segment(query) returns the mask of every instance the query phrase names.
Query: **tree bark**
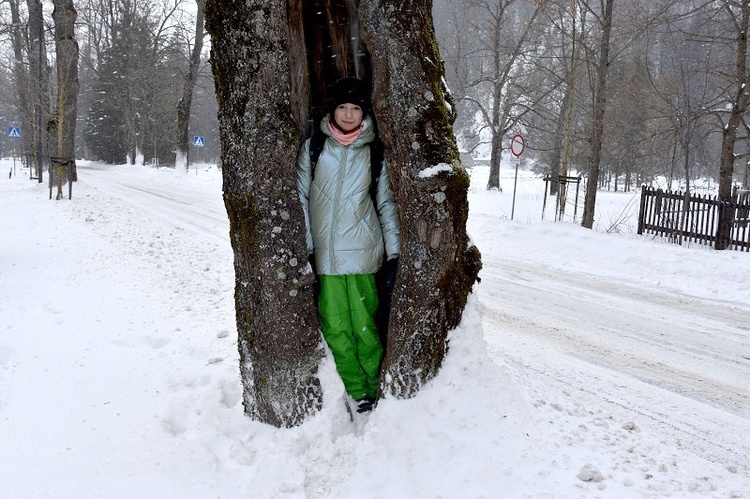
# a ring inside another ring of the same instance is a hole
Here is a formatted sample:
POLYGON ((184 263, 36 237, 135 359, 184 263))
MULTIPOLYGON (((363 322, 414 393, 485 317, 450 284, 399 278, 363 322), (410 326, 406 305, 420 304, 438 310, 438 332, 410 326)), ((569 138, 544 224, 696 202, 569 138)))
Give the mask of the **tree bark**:
POLYGON ((189 167, 190 146, 189 135, 190 114, 194 88, 197 79, 203 45, 204 27, 204 12, 206 0, 196 0, 197 10, 195 29, 195 39, 189 62, 187 73, 184 78, 182 95, 177 106, 177 137, 175 167, 176 172, 183 169, 187 171, 189 167))
POLYGON ((452 127, 455 118, 453 101, 443 83, 444 69, 433 31, 431 0, 407 0, 396 2, 377 0, 362 0, 359 7, 363 38, 372 58, 373 78, 373 105, 401 212, 402 226, 401 264, 394 291, 385 359, 381 371, 381 393, 405 399, 416 394, 422 385, 436 375, 446 354, 448 332, 458 325, 469 293, 481 267, 480 253, 469 241, 465 228, 468 212, 467 192, 470 178, 461 166, 452 127))
POLYGON ((306 137, 312 134, 314 123, 311 93, 312 89, 309 65, 309 52, 306 44, 305 31, 305 6, 309 5, 309 2, 288 1, 289 31, 289 46, 288 55, 290 59, 291 95, 291 105, 294 119, 302 131, 302 136, 306 137))
MULTIPOLYGON (((48 75, 46 48, 43 33, 44 25, 42 5, 40 0, 27 0, 27 7, 29 11, 29 55, 30 69, 28 73, 33 105, 33 118, 32 122, 33 144, 31 155, 35 166, 40 165, 43 171, 47 164, 48 150, 46 129, 49 110, 49 99, 47 79, 48 75)), ((42 181, 42 171, 37 171, 37 175, 42 181)))
POLYGON ((606 0, 606 5, 603 4, 604 10, 601 21, 602 25, 599 59, 597 66, 597 81, 594 98, 592 128, 591 153, 582 222, 582 226, 589 229, 593 228, 595 212, 596 195, 598 187, 604 127, 604 119, 606 103, 606 86, 609 67, 609 53, 614 0, 606 0))
POLYGON ((323 352, 312 292, 312 276, 307 261, 304 221, 296 186, 296 154, 300 134, 291 109, 289 34, 286 0, 250 0, 236 1, 208 0, 206 6, 206 28, 212 36, 212 63, 218 99, 224 182, 224 199, 230 222, 230 236, 234 251, 236 316, 245 412, 254 419, 280 427, 296 426, 321 408, 322 394, 317 372, 323 352))
POLYGON ((470 244, 466 233, 468 176, 461 165, 451 126, 454 119, 452 100, 443 83, 443 68, 434 37, 430 1, 385 2, 361 1, 357 16, 352 1, 323 0, 320 16, 299 0, 249 0, 244 2, 206 1, 206 26, 212 37, 212 63, 219 105, 225 203, 230 221, 230 234, 234 252, 236 281, 235 296, 244 406, 248 416, 278 426, 295 426, 321 407, 321 390, 316 370, 322 357, 321 338, 311 291, 312 277, 307 268, 303 217, 296 188, 296 153, 303 131, 309 128, 309 118, 324 107, 327 87, 341 77, 365 74, 371 68, 358 68, 354 58, 373 58, 374 109, 403 217, 401 271, 397 280, 381 386, 382 393, 398 397, 412 397, 424 383, 436 375, 446 354, 448 332, 458 325, 470 290, 481 267, 479 251, 470 244), (353 40, 352 44, 326 44, 321 48, 309 48, 310 35, 332 25, 338 26, 331 40, 353 40), (360 20, 368 53, 360 54, 356 33, 360 20), (322 71, 315 68, 334 57, 341 57, 334 68, 322 71), (299 56, 308 48, 308 60, 299 56))
MULTIPOLYGON (((18 0, 9 0, 12 24, 11 37, 14 54, 13 75, 18 98, 22 132, 21 142, 22 146, 21 154, 25 156, 25 160, 31 160, 31 152, 35 144, 33 131, 35 126, 33 121, 34 111, 29 103, 36 100, 30 95, 29 78, 28 72, 24 63, 26 59, 24 51, 24 35, 19 10, 18 0)), ((36 165, 28 165, 31 171, 36 165)))
MULTIPOLYGON (((504 134, 505 121, 501 123, 500 112, 503 99, 503 88, 509 91, 507 83, 507 74, 503 69, 503 64, 501 60, 501 42, 502 36, 500 25, 505 14, 499 14, 492 30, 493 48, 492 58, 493 62, 493 82, 491 117, 490 127, 491 133, 491 150, 490 169, 487 187, 488 190, 497 190, 503 192, 500 183, 500 172, 502 157, 502 141, 504 134)), ((499 6, 504 13, 506 8, 499 6)), ((506 102, 510 97, 505 95, 506 102)))
MULTIPOLYGON (((78 74, 78 65, 79 47, 75 35, 75 23, 78 16, 72 0, 54 0, 54 6, 53 17, 55 25, 55 32, 58 88, 56 121, 57 137, 56 142, 57 146, 55 155, 73 161, 70 172, 71 180, 77 180, 75 164, 75 137, 77 110, 77 99, 79 87, 78 74)), ((70 180, 64 177, 62 184, 70 180)), ((57 196, 62 197, 59 191, 57 196)))
MULTIPOLYGON (((741 0, 739 16, 733 19, 736 32, 737 55, 735 69, 735 76, 736 90, 732 104, 729 120, 724 127, 722 136, 719 185, 719 218, 715 246, 717 250, 727 249, 731 243, 731 231, 734 214, 732 190, 732 184, 735 160, 735 143, 737 139, 737 131, 750 104, 747 86, 749 82, 747 72, 748 38, 747 30, 750 26, 750 0, 741 0)), ((729 6, 723 6, 731 18, 734 14, 729 6)))

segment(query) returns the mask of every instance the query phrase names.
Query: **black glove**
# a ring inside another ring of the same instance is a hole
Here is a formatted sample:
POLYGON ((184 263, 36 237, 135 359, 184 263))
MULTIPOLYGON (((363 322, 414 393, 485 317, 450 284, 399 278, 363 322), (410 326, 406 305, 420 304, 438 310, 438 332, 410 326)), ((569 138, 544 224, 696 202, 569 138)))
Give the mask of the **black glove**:
POLYGON ((320 280, 317 271, 314 254, 313 255, 309 255, 308 260, 312 270, 314 278, 312 287, 314 303, 317 308, 320 291, 320 280))
POLYGON ((311 267, 313 274, 315 274, 317 277, 317 272, 314 254, 310 254, 308 257, 308 261, 311 267))
POLYGON ((395 284, 396 275, 398 270, 399 261, 399 257, 395 256, 384 263, 383 268, 383 274, 385 286, 387 291, 388 295, 391 295, 395 284))
POLYGON ((379 307, 376 317, 376 321, 380 335, 381 342, 384 348, 387 343, 387 337, 388 325, 391 308, 391 298, 395 283, 396 274, 398 270, 399 260, 398 255, 384 262, 376 275, 376 282, 379 300, 379 307))

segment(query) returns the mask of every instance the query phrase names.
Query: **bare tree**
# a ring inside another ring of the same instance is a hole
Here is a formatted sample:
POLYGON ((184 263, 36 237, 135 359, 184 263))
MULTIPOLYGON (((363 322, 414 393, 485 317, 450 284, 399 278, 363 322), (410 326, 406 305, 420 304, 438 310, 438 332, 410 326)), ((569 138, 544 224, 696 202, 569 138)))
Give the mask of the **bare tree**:
MULTIPOLYGON (((488 132, 490 147, 490 172, 487 189, 500 189, 500 164, 503 148, 503 140, 510 130, 518 127, 523 118, 549 89, 538 84, 538 80, 529 74, 533 69, 530 59, 536 48, 536 36, 540 31, 541 26, 537 21, 548 2, 543 1, 530 4, 513 0, 473 0, 462 5, 466 10, 474 13, 473 17, 464 18, 465 26, 455 28, 472 32, 480 45, 468 54, 481 60, 478 68, 463 75, 467 80, 460 83, 461 99, 470 105, 464 107, 465 110, 471 110, 480 116, 481 130, 488 132)), ((455 55, 460 56, 462 51, 457 51, 455 55)), ((456 43, 457 50, 462 47, 456 43)))
MULTIPOLYGON (((546 115, 552 124, 549 169, 550 178, 559 179, 567 177, 574 143, 574 117, 576 113, 576 96, 581 64, 579 39, 583 37, 582 32, 582 22, 575 4, 570 8, 563 2, 551 4, 544 12, 552 27, 546 39, 550 42, 550 57, 545 59, 559 78, 558 96, 551 107, 551 113, 544 113, 541 109, 536 112, 546 115)), ((566 202, 565 183, 552 181, 550 185, 550 194, 558 195, 558 213, 563 213, 566 202)))
POLYGON ((481 139, 482 125, 476 122, 477 106, 468 96, 486 103, 487 97, 482 88, 468 86, 484 72, 485 60, 482 48, 482 38, 474 35, 480 30, 476 20, 478 14, 469 1, 441 0, 433 0, 433 11, 436 33, 446 69, 446 78, 456 102, 457 110, 457 117, 454 123, 454 131, 460 147, 473 155, 479 147, 485 144, 481 139))
POLYGON ((32 107, 35 100, 31 92, 31 83, 26 64, 27 58, 27 33, 22 22, 19 7, 19 0, 8 0, 11 14, 11 24, 10 31, 13 54, 13 62, 12 71, 19 108, 18 113, 21 121, 22 131, 22 154, 30 154, 31 150, 35 148, 34 131, 34 111, 32 107))
POLYGON ((177 139, 176 148, 175 171, 187 170, 189 165, 189 153, 190 149, 189 134, 190 114, 194 88, 198 77, 203 46, 204 26, 204 11, 206 0, 196 0, 197 12, 195 23, 195 36, 186 74, 184 78, 182 94, 177 105, 177 139))
POLYGON ((591 151, 582 222, 583 227, 592 229, 594 220, 596 193, 598 188, 601 153, 603 138, 608 72, 610 65, 610 40, 612 28, 613 11, 615 0, 602 0, 602 10, 599 17, 600 30, 599 37, 599 48, 594 67, 596 77, 594 89, 593 115, 592 120, 591 151))
MULTIPOLYGON (((56 131, 56 156, 72 162, 73 167, 70 171, 71 180, 76 180, 75 161, 75 137, 77 110, 77 97, 79 88, 78 75, 78 61, 79 49, 75 34, 75 23, 78 16, 72 0, 55 0, 54 5, 53 17, 55 24, 56 57, 57 67, 57 111, 54 118, 56 131)), ((62 196, 62 192, 58 192, 58 199, 62 196)))
POLYGON ((750 29, 750 0, 721 0, 719 7, 728 19, 727 25, 731 26, 736 46, 734 71, 732 85, 733 89, 728 96, 732 99, 728 101, 729 115, 724 121, 721 150, 721 160, 719 184, 719 198, 721 202, 719 214, 719 225, 716 239, 715 248, 720 250, 728 248, 730 244, 731 227, 735 210, 731 207, 732 195, 732 183, 734 172, 737 135, 750 104, 750 98, 748 86, 750 82, 747 65, 748 49, 748 29, 750 29))
POLYGON ((654 112, 653 120, 647 120, 644 125, 659 146, 648 152, 652 162, 661 165, 659 169, 668 180, 670 188, 675 180, 685 178, 685 194, 690 195, 692 176, 696 173, 694 169, 704 151, 713 142, 709 121, 713 116, 710 110, 719 104, 718 95, 713 91, 716 68, 711 62, 716 58, 715 44, 705 43, 706 35, 701 33, 705 17, 699 12, 680 13, 674 19, 666 19, 662 26, 656 27, 661 31, 649 36, 648 43, 665 47, 657 51, 647 47, 638 54, 645 54, 647 61, 645 65, 648 87, 643 89, 644 94, 639 100, 652 103, 643 107, 654 112))
POLYGON ((33 90, 29 93, 33 117, 31 130, 33 135, 33 147, 30 152, 33 163, 37 166, 37 175, 41 183, 42 173, 47 164, 47 138, 46 127, 49 110, 48 73, 43 12, 41 0, 26 0, 29 14, 29 54, 30 70, 28 74, 29 87, 33 90))

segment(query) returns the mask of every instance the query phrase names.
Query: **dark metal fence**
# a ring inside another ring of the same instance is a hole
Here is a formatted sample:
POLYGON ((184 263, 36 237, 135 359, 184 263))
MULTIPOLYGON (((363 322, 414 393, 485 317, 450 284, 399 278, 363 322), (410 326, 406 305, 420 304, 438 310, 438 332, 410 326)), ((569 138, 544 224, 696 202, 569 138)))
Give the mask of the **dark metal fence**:
POLYGON ((642 191, 638 227, 638 234, 650 233, 665 237, 681 245, 683 241, 715 245, 719 226, 719 214, 723 205, 729 210, 732 216, 728 249, 750 251, 750 191, 736 191, 731 202, 722 202, 715 196, 665 191, 643 186, 642 191))

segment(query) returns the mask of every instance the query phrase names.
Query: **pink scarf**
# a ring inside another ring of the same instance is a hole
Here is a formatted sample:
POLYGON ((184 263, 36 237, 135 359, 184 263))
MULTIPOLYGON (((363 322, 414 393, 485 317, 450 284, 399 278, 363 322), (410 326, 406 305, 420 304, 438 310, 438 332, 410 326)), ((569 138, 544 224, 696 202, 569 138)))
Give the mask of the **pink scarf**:
POLYGON ((333 138, 340 143, 345 146, 347 146, 354 142, 358 139, 362 132, 362 126, 348 133, 346 133, 341 130, 331 122, 329 126, 329 129, 333 138))

